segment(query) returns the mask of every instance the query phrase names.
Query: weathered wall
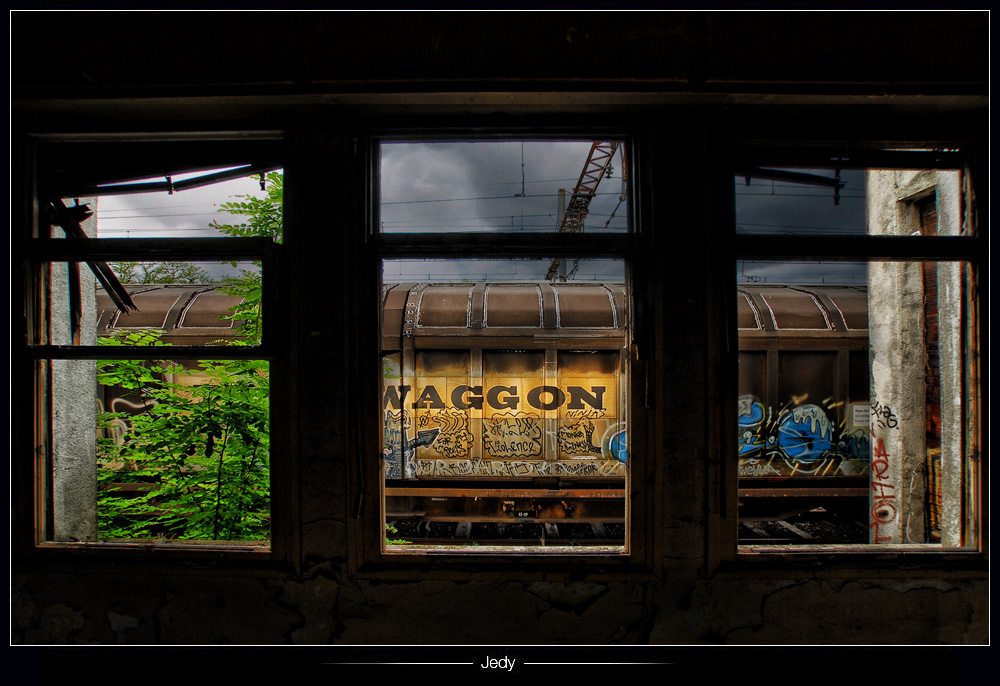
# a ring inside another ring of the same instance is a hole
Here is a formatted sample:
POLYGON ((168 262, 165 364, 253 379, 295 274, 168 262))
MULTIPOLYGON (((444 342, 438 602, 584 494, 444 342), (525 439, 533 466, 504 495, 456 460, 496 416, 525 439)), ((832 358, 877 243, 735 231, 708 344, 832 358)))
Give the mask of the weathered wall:
MULTIPOLYGON (((348 542, 347 457, 334 446, 345 445, 348 396, 329 393, 336 369, 297 378, 297 397, 315 401, 301 406, 295 420, 303 573, 200 571, 198 565, 125 569, 100 564, 15 566, 12 582, 12 643, 322 644, 421 643, 547 644, 618 643, 872 644, 981 643, 988 640, 987 581, 983 574, 920 570, 881 574, 796 567, 709 574, 708 428, 715 413, 707 361, 713 347, 704 294, 711 286, 705 269, 715 254, 704 222, 679 244, 658 245, 672 282, 688 284, 682 298, 666 287, 660 302, 671 302, 669 319, 659 312, 658 326, 672 347, 656 393, 663 424, 662 555, 660 581, 599 583, 447 581, 378 582, 353 579, 346 572, 348 542)), ((72 128, 80 116, 113 130, 116 123, 153 131, 169 122, 222 117, 209 102, 191 111, 191 97, 242 97, 260 117, 348 103, 360 92, 388 93, 384 101, 406 107, 464 100, 456 89, 539 92, 535 110, 598 103, 613 113, 618 90, 677 96, 688 109, 726 94, 729 104, 804 92, 812 107, 828 98, 930 94, 946 105, 949 97, 986 94, 986 36, 981 17, 893 14, 867 18, 764 15, 573 15, 534 21, 520 15, 491 17, 489 26, 470 26, 466 17, 279 16, 268 22, 233 14, 224 19, 158 16, 156 31, 130 31, 147 19, 46 15, 15 16, 12 35, 25 37, 12 70, 16 130, 72 128), (580 93, 552 100, 545 93, 553 84, 580 93), (88 36, 88 51, 73 50, 81 31, 88 36), (101 118, 113 96, 116 122, 101 118), (155 115, 142 100, 157 97, 155 115)), ((300 360, 344 352, 343 322, 330 322, 321 309, 291 303, 301 317, 300 360)), ((296 267, 347 303, 352 284, 340 283, 326 253, 296 267)), ((653 218, 659 222, 699 219, 694 207, 653 218)), ((708 195, 694 186, 692 206, 708 195)), ((782 105, 796 111, 793 96, 782 105)))
MULTIPOLYGON (((892 426, 875 425, 872 442, 883 441, 885 467, 878 479, 885 487, 872 485, 873 520, 872 542, 912 543, 926 541, 924 528, 926 492, 930 476, 926 472, 926 431, 924 375, 929 352, 925 349, 925 298, 937 297, 937 359, 942 401, 940 424, 941 442, 943 535, 947 544, 956 545, 961 524, 963 446, 961 425, 962 369, 961 323, 963 306, 961 264, 942 262, 927 265, 936 272, 937 293, 926 292, 923 265, 919 262, 875 262, 868 264, 869 330, 872 378, 871 399, 881 407, 894 408, 899 420, 892 426)), ((937 212, 937 234, 956 236, 962 231, 958 172, 875 170, 868 172, 868 216, 869 234, 907 236, 921 233, 919 212, 913 201, 933 195, 937 212)))
POLYGON ((512 582, 508 583, 430 581, 400 583, 351 581, 328 564, 309 570, 300 578, 252 579, 219 577, 49 574, 42 577, 16 575, 12 591, 12 639, 13 643, 128 644, 437 644, 791 644, 951 644, 982 643, 988 634, 988 610, 980 599, 987 591, 987 581, 957 583, 938 580, 893 580, 797 579, 684 581, 673 584, 512 582))
MULTIPOLYGON (((52 453, 53 525, 52 538, 59 541, 92 541, 97 539, 97 514, 96 505, 97 479, 95 431, 97 412, 95 402, 81 406, 79 399, 88 396, 95 387, 96 363, 91 360, 54 360, 50 363, 52 389, 51 426, 52 453)), ((79 281, 81 314, 79 345, 96 345, 96 318, 95 277, 85 263, 56 263, 51 265, 50 275, 52 292, 50 337, 54 344, 70 345, 72 341, 69 286, 71 279, 79 281)), ((97 235, 96 198, 83 198, 80 203, 89 204, 95 214, 80 225, 89 236, 97 235)), ((65 238, 63 230, 53 226, 52 237, 65 238)))

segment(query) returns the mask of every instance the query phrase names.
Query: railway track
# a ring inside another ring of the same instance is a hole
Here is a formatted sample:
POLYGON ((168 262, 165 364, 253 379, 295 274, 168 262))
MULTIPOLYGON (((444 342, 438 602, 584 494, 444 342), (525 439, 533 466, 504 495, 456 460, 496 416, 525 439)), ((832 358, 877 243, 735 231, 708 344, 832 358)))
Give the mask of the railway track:
POLYGON ((621 522, 562 523, 514 521, 510 522, 433 521, 392 521, 387 523, 397 530, 390 538, 429 546, 435 544, 460 545, 499 544, 514 546, 558 545, 623 545, 625 528, 621 522))
POLYGON ((769 520, 741 519, 739 526, 738 543, 743 544, 753 544, 757 545, 799 543, 831 544, 836 543, 867 543, 869 539, 869 530, 866 524, 851 518, 842 518, 814 513, 805 513, 798 516, 783 519, 769 520))

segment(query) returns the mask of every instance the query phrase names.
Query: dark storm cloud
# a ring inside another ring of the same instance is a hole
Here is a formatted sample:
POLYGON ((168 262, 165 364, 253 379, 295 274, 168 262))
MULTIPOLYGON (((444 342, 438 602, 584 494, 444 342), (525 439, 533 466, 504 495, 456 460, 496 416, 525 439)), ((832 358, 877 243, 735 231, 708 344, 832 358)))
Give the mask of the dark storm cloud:
MULTIPOLYGON (((764 179, 752 179, 750 186, 746 186, 744 177, 737 177, 734 184, 737 213, 737 230, 742 233, 821 235, 866 234, 865 172, 861 170, 848 170, 841 173, 841 180, 845 185, 840 194, 839 204, 835 204, 833 188, 764 179)), ((833 178, 833 170, 808 169, 799 171, 833 178)))
MULTIPOLYGON (((736 229, 739 233, 781 235, 864 235, 867 231, 866 171, 862 170, 846 170, 841 172, 841 181, 845 184, 840 193, 839 203, 835 203, 833 188, 756 178, 747 186, 744 177, 736 177, 734 184, 736 208, 736 229)), ((742 261, 738 265, 738 278, 741 282, 811 284, 846 284, 865 285, 867 281, 867 265, 858 263, 742 261)), ((798 171, 833 178, 833 169, 799 169, 798 171)))
MULTIPOLYGON (((463 231, 555 231, 558 224, 558 190, 566 189, 568 198, 584 168, 591 145, 590 141, 483 141, 479 142, 388 143, 381 145, 381 223, 385 232, 463 231)), ((586 229, 602 230, 621 193, 620 161, 615 155, 615 178, 603 180, 590 207, 586 229)), ((611 228, 625 229, 627 218, 622 208, 611 228)))
MULTIPOLYGON (((478 142, 391 143, 381 145, 380 181, 381 227, 384 232, 434 232, 477 231, 556 232, 559 224, 559 189, 565 189, 567 203, 586 164, 593 141, 482 141, 478 142)), ((385 263, 384 277, 387 281, 456 280, 531 281, 544 279, 551 260, 396 260, 385 263)), ((585 224, 585 231, 625 230, 627 226, 627 203, 622 201, 621 158, 618 152, 613 159, 613 178, 601 180, 585 224), (617 208, 614 221, 608 221, 617 208)), ((620 260, 566 261, 576 281, 623 281, 625 267, 620 260)))

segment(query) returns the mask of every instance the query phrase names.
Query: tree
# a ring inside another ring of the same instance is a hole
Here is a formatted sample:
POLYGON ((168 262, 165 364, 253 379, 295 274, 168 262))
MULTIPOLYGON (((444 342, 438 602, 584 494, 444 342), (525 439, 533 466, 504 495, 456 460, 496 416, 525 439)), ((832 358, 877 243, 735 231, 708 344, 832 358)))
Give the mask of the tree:
MULTIPOLYGON (((265 177, 265 198, 248 195, 237 195, 238 201, 222 204, 219 211, 246 216, 248 221, 236 224, 223 224, 213 221, 210 226, 227 235, 238 237, 258 236, 271 238, 276 243, 281 243, 283 235, 283 172, 270 172, 265 177)), ((241 269, 239 276, 223 278, 223 289, 227 294, 242 297, 243 301, 232 310, 231 319, 241 322, 244 340, 249 343, 259 343, 262 335, 262 278, 260 262, 254 262, 254 269, 241 269)), ((232 266, 238 265, 233 261, 232 266)))
MULTIPOLYGON (((107 436, 99 441, 100 488, 98 499, 99 530, 102 537, 123 538, 175 537, 185 539, 260 539, 269 536, 269 389, 268 362, 256 360, 227 360, 199 361, 194 369, 168 362, 98 361, 98 382, 118 387, 141 398, 142 409, 138 414, 102 413, 105 427, 116 421, 124 429, 119 441, 107 436), (139 483, 140 488, 126 491, 121 482, 139 483)), ((283 175, 273 172, 266 177, 267 197, 238 196, 241 201, 222 204, 220 211, 246 215, 249 221, 236 225, 212 223, 213 228, 231 236, 268 236, 280 242, 282 230, 281 213, 283 175)), ((254 269, 243 269, 239 276, 224 279, 224 291, 242 297, 243 303, 230 310, 229 318, 243 322, 239 337, 228 344, 245 346, 259 342, 262 328, 260 264, 254 269)), ((164 357, 169 357, 169 347, 160 341, 161 332, 145 331, 103 339, 102 345, 164 345, 164 357)))
MULTIPOLYGON (((169 362, 118 361, 98 363, 98 383, 117 386, 140 396, 144 408, 137 416, 106 412, 103 419, 125 419, 127 428, 120 444, 108 437, 99 440, 100 485, 98 514, 101 537, 126 538, 163 536, 187 539, 254 539, 268 536, 269 470, 269 412, 267 363, 259 360, 200 361, 194 371, 169 362), (143 484, 137 497, 123 490, 122 481, 143 484), (203 377, 198 384, 182 383, 195 372, 203 377)), ((160 332, 145 331, 108 339, 106 345, 158 345, 160 332)))
POLYGON ((205 270, 190 262, 143 262, 127 261, 125 262, 112 262, 108 264, 122 283, 135 284, 158 284, 162 283, 205 284, 213 283, 213 277, 205 270))

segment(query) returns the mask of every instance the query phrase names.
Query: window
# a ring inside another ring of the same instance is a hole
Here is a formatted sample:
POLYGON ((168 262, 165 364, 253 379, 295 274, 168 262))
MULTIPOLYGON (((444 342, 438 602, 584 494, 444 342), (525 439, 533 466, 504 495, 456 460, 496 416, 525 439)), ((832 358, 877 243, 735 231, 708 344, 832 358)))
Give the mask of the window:
POLYGON ((735 176, 736 227, 738 246, 736 307, 739 333, 737 441, 740 552, 747 553, 799 549, 933 551, 979 549, 979 494, 977 276, 975 216, 968 178, 958 153, 896 153, 859 168, 845 162, 809 167, 784 164, 747 166, 735 176))
POLYGON ((372 152, 380 192, 372 201, 381 285, 380 300, 379 425, 382 455, 370 455, 378 498, 365 512, 381 529, 369 545, 368 559, 392 566, 429 556, 504 556, 584 557, 644 562, 629 529, 637 501, 630 485, 635 461, 648 468, 634 432, 634 321, 629 263, 636 241, 625 139, 615 138, 419 140, 375 137, 372 152))
POLYGON ((236 553, 269 550, 271 537, 270 361, 276 357, 261 320, 276 313, 270 284, 275 242, 281 238, 281 177, 279 165, 245 151, 234 153, 226 143, 176 141, 168 144, 81 143, 40 145, 39 217, 26 244, 27 356, 33 361, 36 432, 35 546, 61 548, 81 544, 121 550, 138 545, 167 544, 174 548, 223 544, 236 553))

